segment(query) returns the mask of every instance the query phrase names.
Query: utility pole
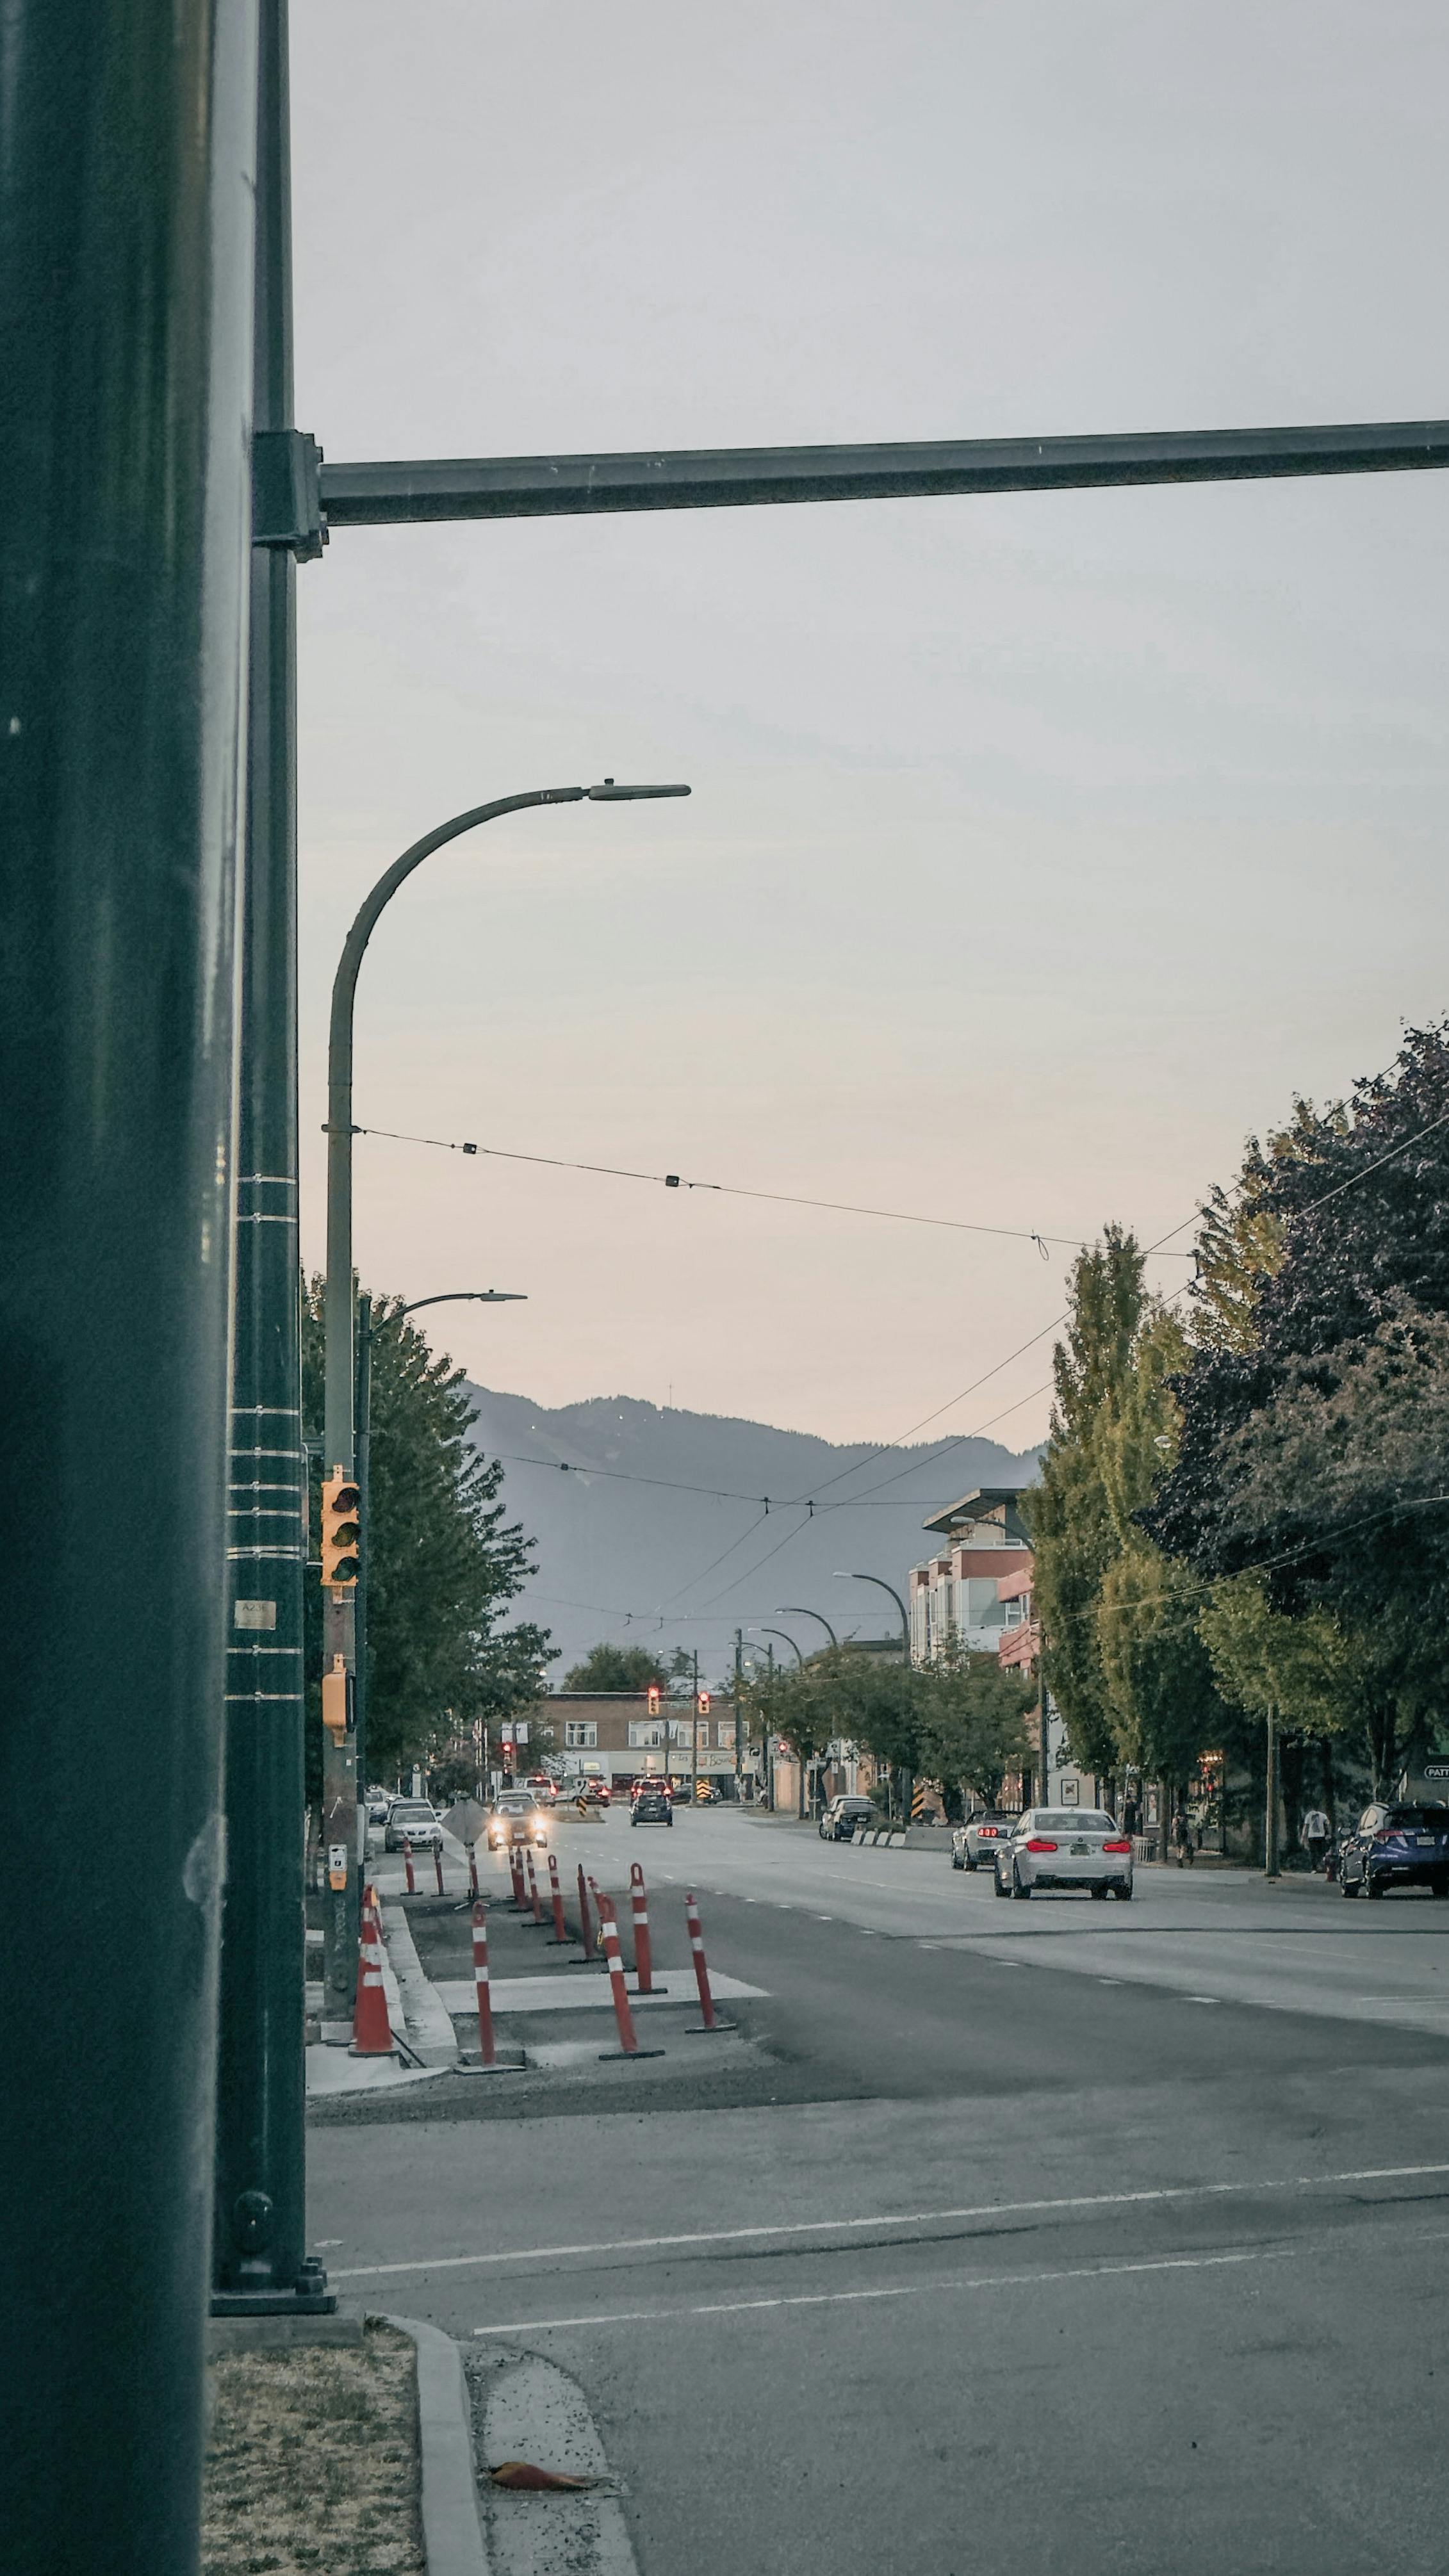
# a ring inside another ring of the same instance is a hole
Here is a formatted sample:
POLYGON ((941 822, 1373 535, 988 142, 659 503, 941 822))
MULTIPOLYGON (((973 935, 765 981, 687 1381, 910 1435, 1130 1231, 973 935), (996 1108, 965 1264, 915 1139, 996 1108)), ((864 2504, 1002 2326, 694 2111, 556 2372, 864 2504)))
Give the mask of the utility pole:
MULTIPOLYGON (((224 2315, 331 2308, 321 2263, 305 2255, 303 1857, 299 1821, 304 1795, 303 1586, 310 1498, 301 1422, 297 1130, 295 826, 295 557, 288 543, 251 547, 246 861, 243 910, 235 1312, 227 1559, 226 1842, 219 2005, 212 2309, 224 2315)), ((291 438, 293 408, 287 0, 262 0, 259 36, 253 367, 254 432, 259 457, 291 438)))
POLYGON ((697 1804, 698 1764, 698 1745, 700 1720, 699 1665, 698 1649, 693 1651, 693 1703, 691 1733, 691 1771, 690 1804, 693 1809, 697 1804))
POLYGON ((1267 1719, 1264 1844, 1265 1877, 1276 1880, 1281 1874, 1280 1863, 1279 1773, 1280 1769, 1278 1714, 1276 1707, 1269 1707, 1267 1719))
POLYGON ((734 1728, 734 1759, 736 1804, 742 1803, 743 1754, 742 1737, 742 1670, 743 1630, 737 1627, 735 1638, 733 1686, 734 1728))
POLYGON ((224 1603, 235 1161, 239 791, 245 675, 257 60, 257 0, 130 0, 122 13, 82 0, 9 0, 0 191, 0 332, 7 380, 0 415, 0 690, 5 748, 0 789, 0 1344, 7 1365, 0 1531, 7 1590, 0 1802, 7 1817, 44 1813, 64 1781, 115 1850, 145 1852, 124 1888, 124 1986, 96 1968, 99 1927, 62 1871, 34 1871, 6 1926, 11 1990, 43 1995, 65 2046, 28 2048, 6 2083, 6 2271, 0 2378, 6 2576, 94 2567, 109 2576, 192 2576, 198 2551, 223 1836, 224 1603))

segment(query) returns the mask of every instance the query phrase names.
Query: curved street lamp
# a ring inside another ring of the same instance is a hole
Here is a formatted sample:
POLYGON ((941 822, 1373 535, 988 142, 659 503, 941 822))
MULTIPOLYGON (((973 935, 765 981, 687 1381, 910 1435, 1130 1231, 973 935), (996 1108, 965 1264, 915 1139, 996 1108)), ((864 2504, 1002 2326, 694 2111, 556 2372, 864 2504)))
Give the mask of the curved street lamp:
POLYGON ((834 1579, 859 1581, 871 1584, 886 1591, 894 1602, 901 1618, 903 1647, 907 1664, 911 1659, 911 1627, 909 1613, 905 1601, 895 1588, 883 1579, 872 1575, 836 1569, 834 1579))
POLYGON ((357 978, 370 935, 383 909, 410 874, 430 855, 467 831, 515 811, 575 801, 630 801, 687 796, 688 785, 622 785, 607 779, 600 784, 534 791, 498 799, 456 815, 411 845, 380 878, 363 903, 349 931, 334 978, 329 1031, 328 1086, 327 1248, 324 1320, 326 1338, 324 1440, 328 1468, 353 1469, 352 1198, 352 1096, 354 1007, 357 978))
POLYGON ((777 1605, 781 1615, 800 1615, 810 1617, 824 1627, 832 1647, 838 1647, 838 1638, 834 1629, 822 1614, 798 1605, 777 1605))
POLYGON ((803 1668, 804 1656, 796 1641, 786 1632, 757 1623, 752 1623, 749 1633, 763 1634, 768 1636, 781 1638, 785 1642, 790 1644, 798 1666, 803 1668))

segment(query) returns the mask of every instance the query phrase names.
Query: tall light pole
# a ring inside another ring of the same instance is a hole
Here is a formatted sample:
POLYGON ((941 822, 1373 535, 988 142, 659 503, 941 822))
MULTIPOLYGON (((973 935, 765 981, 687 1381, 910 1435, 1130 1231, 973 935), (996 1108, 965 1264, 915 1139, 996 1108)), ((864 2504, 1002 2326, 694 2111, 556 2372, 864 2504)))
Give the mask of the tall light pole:
MULTIPOLYGON (((772 1813, 774 1805, 774 1778, 769 1725, 767 1720, 763 1733, 763 1746, 766 1804, 772 1813)), ((762 1634, 772 1638, 778 1637, 790 1645, 795 1656, 797 1669, 803 1669, 804 1655, 798 1644, 789 1633, 758 1623, 753 1623, 751 1633, 762 1634)), ((768 1650, 772 1676, 774 1665, 773 1645, 768 1650)))
MULTIPOLYGON (((912 1647, 910 1617, 905 1601, 895 1588, 882 1578, 867 1574, 836 1569, 834 1579, 864 1582, 886 1591, 893 1601, 900 1616, 902 1629, 903 1663, 909 1669, 912 1659, 912 1647)), ((903 1774, 903 1802, 906 1821, 909 1825, 913 1783, 913 1776, 908 1768, 903 1774)))
POLYGON ((444 1302, 527 1302, 524 1293, 491 1291, 443 1292, 394 1308, 374 1327, 371 1296, 364 1292, 357 1300, 357 1355, 355 1417, 356 1475, 359 1497, 358 1577, 354 1590, 356 1663, 354 1688, 355 1764, 357 1786, 365 1797, 367 1774, 367 1605, 370 1544, 370 1435, 372 1346, 378 1332, 425 1307, 444 1302))
MULTIPOLYGON (((334 977, 329 1031, 324 1433, 325 1472, 352 1477, 355 1469, 352 1213, 352 1094, 354 1007, 358 974, 372 932, 387 903, 424 860, 465 832, 514 812, 578 801, 636 801, 689 795, 688 785, 619 785, 607 779, 600 784, 531 791, 491 801, 452 817, 410 846, 378 880, 354 918, 334 977)), ((357 1809, 355 1701, 349 1727, 323 1730, 322 1840, 330 1852, 325 1916, 323 2037, 342 2044, 348 2040, 356 1970, 357 1875, 361 1856, 357 1809)), ((326 1586, 323 1628, 323 1674, 356 1671, 355 1586, 326 1586)))

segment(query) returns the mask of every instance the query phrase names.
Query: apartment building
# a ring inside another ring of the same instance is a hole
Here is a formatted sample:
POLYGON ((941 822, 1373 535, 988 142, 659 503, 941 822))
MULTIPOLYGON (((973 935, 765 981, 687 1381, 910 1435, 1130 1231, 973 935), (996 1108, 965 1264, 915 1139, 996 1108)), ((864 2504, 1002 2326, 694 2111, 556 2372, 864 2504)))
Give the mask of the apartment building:
POLYGON ((974 1651, 996 1652, 1006 1631, 1021 1614, 998 1591, 1000 1581, 1030 1567, 1030 1540, 1020 1513, 1017 1489, 985 1488, 972 1491, 922 1526, 942 1541, 938 1554, 910 1570, 908 1589, 913 1663, 925 1663, 952 1643, 974 1651))

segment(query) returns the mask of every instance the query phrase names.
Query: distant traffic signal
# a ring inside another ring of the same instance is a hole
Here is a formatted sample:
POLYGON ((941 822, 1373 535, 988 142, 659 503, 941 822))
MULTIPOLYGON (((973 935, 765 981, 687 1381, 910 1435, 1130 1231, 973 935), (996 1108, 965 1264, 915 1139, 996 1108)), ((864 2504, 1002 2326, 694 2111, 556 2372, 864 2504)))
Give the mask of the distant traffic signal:
POLYGON ((359 1569, 360 1527, 360 1490, 340 1466, 322 1484, 321 1575, 322 1585, 335 1591, 356 1587, 359 1569))
POLYGON ((647 1709, 649 1717, 655 1717, 659 1714, 660 1704, 660 1690, 658 1685, 649 1685, 647 1693, 647 1709))
POLYGON ((349 1731, 355 1723, 354 1704, 354 1681, 346 1666, 345 1656, 334 1654, 331 1670, 323 1672, 321 1688, 323 1723, 340 1751, 349 1731))
POLYGON ((707 1690, 702 1690, 697 1695, 697 1712, 700 1717, 707 1719, 710 1711, 711 1701, 711 1693, 707 1690))

